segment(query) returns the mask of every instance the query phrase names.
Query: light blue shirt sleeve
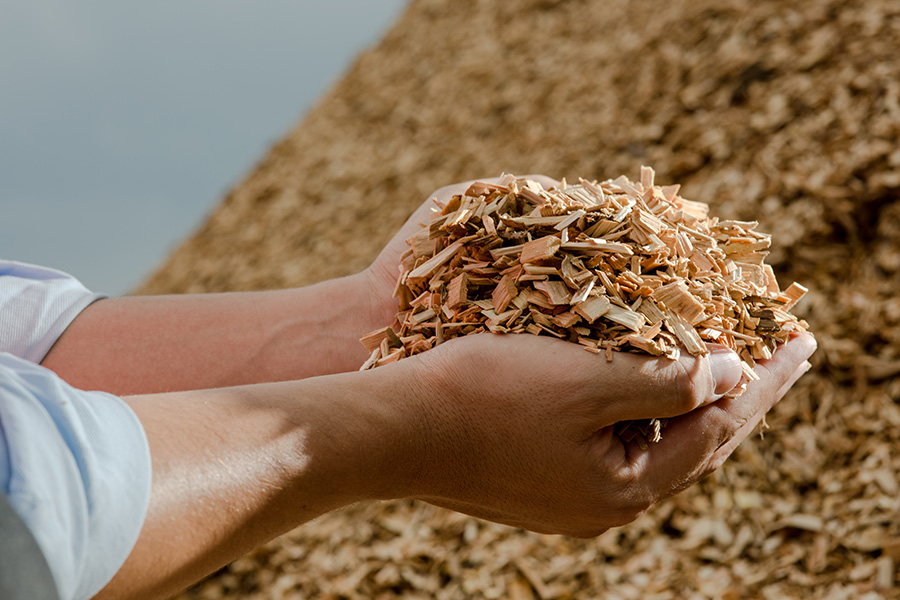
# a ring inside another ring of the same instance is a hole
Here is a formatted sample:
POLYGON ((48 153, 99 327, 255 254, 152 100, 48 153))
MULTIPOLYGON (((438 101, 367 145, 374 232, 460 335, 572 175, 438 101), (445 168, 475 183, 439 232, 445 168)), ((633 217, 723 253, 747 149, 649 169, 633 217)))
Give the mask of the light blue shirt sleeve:
POLYGON ((61 600, 90 599, 108 582, 124 562, 136 541, 145 517, 150 494, 151 466, 147 438, 136 415, 120 398, 102 392, 77 390, 37 363, 80 311, 98 297, 72 278, 57 271, 0 261, 0 489, 37 541, 51 569, 61 600))

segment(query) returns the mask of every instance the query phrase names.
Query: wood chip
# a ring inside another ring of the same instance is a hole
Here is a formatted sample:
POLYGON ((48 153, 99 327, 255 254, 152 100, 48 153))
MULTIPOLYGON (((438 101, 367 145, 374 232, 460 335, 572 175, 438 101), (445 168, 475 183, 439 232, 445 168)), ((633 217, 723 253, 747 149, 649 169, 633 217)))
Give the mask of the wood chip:
POLYGON ((492 299, 494 311, 498 313, 502 313, 518 293, 514 280, 508 275, 504 275, 498 283, 492 294, 492 299))
POLYGON ((587 321, 592 324, 600 317, 604 315, 609 311, 611 304, 608 298, 603 295, 598 297, 592 297, 584 301, 578 303, 574 305, 573 309, 587 321))
POLYGON ((382 329, 374 331, 362 337, 360 340, 364 347, 370 352, 379 348, 384 340, 387 339, 389 343, 389 347, 395 348, 401 345, 400 339, 391 327, 387 327, 382 329))
POLYGON ((519 261, 524 264, 536 262, 550 258, 555 255, 561 246, 561 241, 559 237, 549 235, 524 244, 519 261))

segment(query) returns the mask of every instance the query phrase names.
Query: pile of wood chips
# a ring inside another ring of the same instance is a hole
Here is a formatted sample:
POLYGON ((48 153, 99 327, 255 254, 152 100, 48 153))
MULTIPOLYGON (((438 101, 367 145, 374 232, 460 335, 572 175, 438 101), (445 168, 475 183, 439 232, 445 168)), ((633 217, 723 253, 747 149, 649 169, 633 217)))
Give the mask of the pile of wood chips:
POLYGON ((769 434, 747 438, 719 471, 631 523, 590 541, 544 536, 488 523, 410 501, 350 507, 307 524, 248 555, 180 596, 184 600, 231 598, 359 600, 405 598, 650 599, 874 600, 900 597, 900 137, 900 4, 895 0, 608 0, 412 0, 404 15, 226 196, 202 227, 179 247, 140 290, 145 293, 216 292, 306 285, 363 270, 409 217, 440 185, 506 171, 604 179, 653 165, 660 181, 681 183, 686 197, 704 199, 722 219, 758 221, 775 242, 766 259, 781 281, 799 281, 811 289, 792 312, 809 322, 819 344, 811 369, 768 414, 769 434))
MULTIPOLYGON (((678 196, 679 185, 657 187, 653 168, 642 167, 640 183, 622 177, 600 183, 581 179, 579 184, 545 190, 539 182, 506 174, 496 183, 475 182, 464 193, 455 196, 407 243, 411 246, 402 258, 396 292, 401 304, 394 327, 381 328, 360 339, 371 355, 360 370, 384 365, 428 350, 451 338, 485 332, 547 335, 569 340, 612 361, 614 349, 679 359, 682 346, 693 356, 708 354, 707 343, 723 344, 739 353, 744 371, 743 383, 731 393, 737 396, 750 380, 756 379, 755 361, 771 358, 777 344, 808 325, 788 312, 808 290, 795 283, 782 292, 771 267, 764 263, 771 236, 755 231, 758 223, 710 218, 708 205, 678 196)), ((640 446, 659 441, 664 421, 654 418, 646 422, 625 424, 618 433, 626 442, 636 438, 640 446)))

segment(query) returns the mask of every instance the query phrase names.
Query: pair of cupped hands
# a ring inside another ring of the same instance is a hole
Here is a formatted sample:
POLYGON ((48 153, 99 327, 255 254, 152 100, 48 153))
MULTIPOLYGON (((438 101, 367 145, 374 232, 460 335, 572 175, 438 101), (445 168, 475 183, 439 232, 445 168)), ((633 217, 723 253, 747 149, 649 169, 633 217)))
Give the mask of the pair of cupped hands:
MULTIPOLYGON (((425 353, 376 369, 415 383, 409 408, 417 427, 406 429, 409 445, 418 456, 407 458, 413 469, 398 468, 390 495, 412 496, 462 512, 539 532, 591 537, 633 520, 659 500, 679 492, 719 467, 743 440, 754 431, 766 413, 810 367, 807 361, 817 346, 812 335, 803 332, 777 349, 772 359, 757 364, 758 380, 749 383, 744 394, 732 399, 722 397, 739 383, 742 373, 738 356, 726 348, 710 346, 711 354, 694 358, 684 351, 679 361, 621 352, 610 362, 568 342, 542 336, 481 334, 452 340, 425 353), (612 431, 615 422, 653 418, 668 418, 661 440, 642 450, 635 442, 625 443, 612 431)), ((408 248, 405 240, 429 220, 433 202, 427 201, 411 217, 363 275, 371 287, 373 300, 387 320, 397 309, 392 297, 400 255, 408 248)), ((431 196, 442 202, 467 189, 470 182, 444 187, 431 196)), ((547 188, 559 183, 547 177, 531 175, 547 188)))

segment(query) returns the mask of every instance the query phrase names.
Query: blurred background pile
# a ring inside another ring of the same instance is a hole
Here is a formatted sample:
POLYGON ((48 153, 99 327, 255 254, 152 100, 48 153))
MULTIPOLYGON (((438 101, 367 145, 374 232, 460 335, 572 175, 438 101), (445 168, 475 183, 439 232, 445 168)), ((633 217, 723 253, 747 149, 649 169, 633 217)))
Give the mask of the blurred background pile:
POLYGON ((178 598, 584 598, 867 599, 900 597, 897 580, 900 549, 900 317, 900 1, 678 0, 413 0, 391 27, 225 197, 209 218, 140 288, 141 293, 204 292, 302 285, 364 269, 413 209, 436 188, 452 182, 508 172, 570 178, 637 177, 642 164, 654 166, 660 184, 681 183, 684 197, 710 203, 718 216, 761 221, 760 229, 775 235, 770 261, 783 284, 796 280, 812 289, 797 310, 820 340, 813 369, 769 415, 770 430, 745 442, 722 470, 626 526, 589 541, 537 535, 406 501, 354 507, 325 516, 235 562, 178 598))

